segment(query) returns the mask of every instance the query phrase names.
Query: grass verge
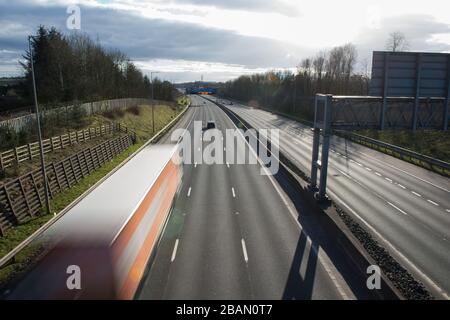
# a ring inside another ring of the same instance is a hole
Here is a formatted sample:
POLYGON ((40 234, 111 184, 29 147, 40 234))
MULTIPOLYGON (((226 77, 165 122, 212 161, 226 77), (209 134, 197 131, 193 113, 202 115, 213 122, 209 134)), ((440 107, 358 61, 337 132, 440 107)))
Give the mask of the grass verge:
POLYGON ((359 130, 355 132, 361 135, 388 143, 426 155, 446 162, 450 162, 450 131, 434 130, 418 130, 414 132, 410 130, 386 130, 382 131, 370 129, 368 130, 359 130))

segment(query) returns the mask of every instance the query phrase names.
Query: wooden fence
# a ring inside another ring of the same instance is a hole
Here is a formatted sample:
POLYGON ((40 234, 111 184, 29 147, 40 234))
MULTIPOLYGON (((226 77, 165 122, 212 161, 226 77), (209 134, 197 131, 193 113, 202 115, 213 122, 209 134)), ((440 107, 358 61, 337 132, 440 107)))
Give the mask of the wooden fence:
MULTIPOLYGON (((46 166, 50 197, 52 198, 57 194, 65 190, 70 188, 75 184, 101 166, 112 159, 133 144, 133 138, 129 135, 124 135, 100 144, 92 148, 88 148, 73 155, 57 163, 51 163, 46 166)), ((33 217, 39 214, 40 210, 45 204, 45 193, 43 179, 42 170, 38 169, 0 186, 0 236, 4 235, 5 231, 14 226, 24 222, 33 217)))
MULTIPOLYGON (((75 144, 83 143, 98 137, 113 133, 113 132, 118 131, 129 133, 128 128, 122 125, 111 123, 113 124, 108 124, 97 127, 93 127, 74 132, 69 133, 43 140, 43 144, 44 154, 49 153, 66 147, 75 144)), ((40 156, 39 142, 35 142, 20 146, 0 153, 0 171, 15 164, 19 164, 25 161, 31 160, 36 157, 40 156)))

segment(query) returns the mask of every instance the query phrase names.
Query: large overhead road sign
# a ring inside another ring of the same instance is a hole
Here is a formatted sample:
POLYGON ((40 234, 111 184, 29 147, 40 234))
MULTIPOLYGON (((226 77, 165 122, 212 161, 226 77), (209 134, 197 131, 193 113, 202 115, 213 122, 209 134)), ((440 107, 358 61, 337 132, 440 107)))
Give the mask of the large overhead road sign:
POLYGON ((417 117, 420 98, 440 98, 445 99, 443 111, 444 129, 446 130, 448 125, 450 88, 450 54, 446 53, 401 52, 373 51, 372 76, 370 87, 370 96, 383 96, 383 105, 380 116, 380 127, 383 128, 386 110, 387 97, 415 97, 415 102, 412 127, 416 130, 417 124, 417 117))

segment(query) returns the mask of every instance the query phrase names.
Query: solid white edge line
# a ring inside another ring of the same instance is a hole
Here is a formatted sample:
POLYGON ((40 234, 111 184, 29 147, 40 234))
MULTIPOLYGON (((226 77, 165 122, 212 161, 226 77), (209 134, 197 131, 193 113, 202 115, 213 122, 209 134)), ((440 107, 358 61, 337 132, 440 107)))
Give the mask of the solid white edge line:
MULTIPOLYGON (((321 263, 327 272, 338 291, 344 300, 356 299, 356 297, 353 293, 348 285, 347 286, 348 293, 352 296, 348 295, 340 283, 346 283, 342 276, 331 261, 325 251, 321 250, 316 246, 312 244, 311 238, 309 236, 303 228, 300 223, 297 219, 294 211, 289 204, 274 178, 269 172, 260 159, 257 155, 254 149, 250 146, 248 142, 245 138, 240 130, 239 131, 240 135, 244 141, 248 146, 250 151, 255 155, 257 160, 261 167, 266 173, 266 175, 269 179, 282 200, 285 204, 288 209, 291 217, 300 229, 306 236, 308 241, 311 245, 311 247, 321 263), (329 269, 329 265, 333 266, 333 271, 329 269), (339 281, 334 275, 335 273, 340 279, 339 281)), ((231 119, 226 113, 225 115, 229 118, 231 123, 237 128, 237 127, 231 119)), ((277 160, 281 162, 278 158, 277 160)))
POLYGON ((370 229, 373 234, 388 247, 393 252, 407 264, 410 268, 414 270, 414 272, 418 274, 432 287, 442 295, 445 299, 450 300, 450 296, 431 279, 414 264, 405 256, 393 245, 387 240, 373 227, 367 222, 357 213, 348 205, 332 191, 330 189, 329 194, 337 201, 348 210, 369 229, 370 229))
POLYGON ((232 189, 232 193, 234 199, 236 196, 235 192, 234 187, 230 188, 232 189))
MULTIPOLYGON (((445 299, 450 300, 450 296, 431 279, 414 264, 405 256, 393 245, 387 240, 373 227, 367 222, 357 213, 334 193, 334 192, 328 189, 328 193, 333 196, 334 199, 339 202, 345 207, 359 220, 368 228, 369 228, 374 235, 388 247, 412 269, 424 280, 432 287, 442 295, 445 299)), ((285 202, 284 196, 280 192, 274 181, 272 181, 273 177, 269 176, 271 177, 270 181, 273 183, 275 188, 278 192, 285 202)), ((302 227, 293 214, 291 210, 289 210, 292 216, 297 223, 302 230, 302 227)), ((449 192, 449 191, 440 187, 435 185, 428 182, 428 183, 436 187, 445 191, 449 192)), ((427 181, 414 176, 416 178, 425 182, 427 181)), ((407 175, 413 176, 411 173, 405 172, 407 175)), ((405 189, 405 187, 399 184, 400 187, 405 189)), ((450 213, 450 208, 446 210, 450 213)), ((314 251, 317 252, 314 246, 313 247, 314 251)), ((386 164, 389 166, 393 167, 392 165, 386 164)), ((373 160, 380 162, 376 159, 373 160)), ((400 169, 399 169, 401 171, 405 171, 400 169)), ((290 206, 287 207, 290 209, 290 206)), ((378 175, 382 175, 378 173, 378 175)))
POLYGON ((173 262, 175 259, 176 255, 179 242, 179 239, 176 239, 174 247, 171 258, 171 262, 173 262))

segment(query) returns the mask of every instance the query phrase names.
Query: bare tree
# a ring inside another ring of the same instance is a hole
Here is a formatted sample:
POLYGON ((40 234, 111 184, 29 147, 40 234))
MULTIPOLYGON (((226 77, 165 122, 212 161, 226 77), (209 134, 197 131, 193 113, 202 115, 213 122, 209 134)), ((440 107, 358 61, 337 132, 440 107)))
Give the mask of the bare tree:
POLYGON ((404 34, 401 32, 395 31, 397 32, 394 32, 390 33, 389 37, 386 43, 386 49, 393 52, 402 51, 407 51, 409 48, 409 44, 404 34))

